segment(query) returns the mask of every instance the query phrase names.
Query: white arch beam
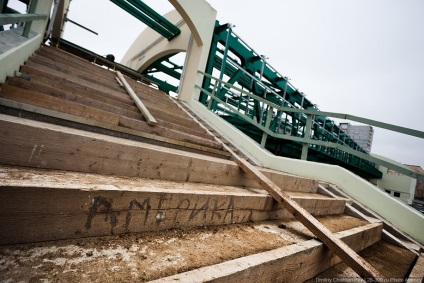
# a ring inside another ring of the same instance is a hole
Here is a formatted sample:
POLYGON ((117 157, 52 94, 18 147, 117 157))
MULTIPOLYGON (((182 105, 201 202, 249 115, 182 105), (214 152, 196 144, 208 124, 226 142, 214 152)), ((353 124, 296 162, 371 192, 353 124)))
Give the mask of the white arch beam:
POLYGON ((159 58, 177 52, 187 51, 182 77, 180 82, 178 99, 188 102, 192 99, 198 99, 200 92, 194 85, 202 83, 202 76, 198 74, 198 71, 204 71, 207 63, 216 17, 216 10, 211 7, 209 3, 204 0, 168 0, 177 9, 163 16, 180 28, 181 34, 172 40, 168 41, 162 37, 158 37, 157 33, 149 28, 142 32, 125 54, 121 63, 131 68, 142 71, 159 58), (182 18, 184 23, 180 23, 182 18))

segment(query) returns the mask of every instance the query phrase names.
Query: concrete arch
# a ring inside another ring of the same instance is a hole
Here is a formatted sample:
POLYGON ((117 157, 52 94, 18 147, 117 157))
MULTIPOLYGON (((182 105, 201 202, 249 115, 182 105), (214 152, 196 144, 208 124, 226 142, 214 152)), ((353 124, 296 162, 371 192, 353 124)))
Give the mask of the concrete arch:
POLYGON ((187 51, 186 60, 183 69, 183 74, 180 82, 178 99, 188 102, 192 99, 198 99, 200 91, 194 87, 196 84, 200 85, 202 81, 202 76, 198 74, 198 71, 204 71, 207 63, 216 17, 216 10, 212 8, 208 2, 204 0, 168 0, 177 9, 168 13, 163 16, 179 27, 181 31, 180 35, 170 41, 158 36, 156 32, 149 28, 143 31, 130 47, 122 59, 121 63, 131 68, 142 71, 159 58, 176 52, 187 51))
POLYGON ((189 44, 191 33, 187 25, 177 11, 175 9, 163 16, 181 29, 181 34, 174 39, 169 41, 150 28, 146 28, 137 38, 133 43, 124 56, 121 63, 131 68, 142 72, 155 61, 165 56, 179 52, 186 52, 189 44))

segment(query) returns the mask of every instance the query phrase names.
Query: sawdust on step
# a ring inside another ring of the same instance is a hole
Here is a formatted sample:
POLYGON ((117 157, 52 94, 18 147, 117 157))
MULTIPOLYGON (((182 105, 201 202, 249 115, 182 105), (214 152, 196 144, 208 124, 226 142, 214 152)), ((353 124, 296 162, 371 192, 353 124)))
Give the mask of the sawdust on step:
POLYGON ((0 248, 0 282, 47 282, 51 281, 62 282, 143 282, 210 265, 256 253, 265 251, 292 244, 282 238, 278 234, 262 231, 249 224, 240 225, 216 226, 171 230, 163 232, 151 232, 147 233, 60 241, 35 244, 18 245, 0 248))

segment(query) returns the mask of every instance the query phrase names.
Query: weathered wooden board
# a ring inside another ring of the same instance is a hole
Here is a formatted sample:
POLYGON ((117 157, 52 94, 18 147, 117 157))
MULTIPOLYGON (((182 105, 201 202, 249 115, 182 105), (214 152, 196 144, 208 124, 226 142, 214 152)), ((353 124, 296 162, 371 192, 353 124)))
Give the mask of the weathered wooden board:
POLYGON ((64 64, 67 66, 71 66, 74 68, 79 69, 90 72, 102 77, 103 79, 108 80, 114 79, 116 73, 112 70, 106 69, 87 61, 80 61, 75 58, 81 59, 76 57, 71 54, 62 52, 58 52, 52 48, 42 47, 35 53, 42 56, 50 60, 60 64, 64 64))
POLYGON ((407 281, 407 283, 409 283, 424 282, 424 253, 421 253, 416 262, 411 272, 407 281))
MULTIPOLYGON (((173 282, 187 282, 198 283, 202 282, 231 283, 237 283, 241 282, 248 283, 302 282, 313 277, 340 262, 340 259, 333 254, 325 245, 316 240, 311 240, 305 242, 284 247, 278 249, 240 258, 215 265, 205 267, 168 277, 152 281, 152 283, 173 282)), ((380 240, 382 228, 382 223, 373 223, 368 225, 337 233, 334 235, 345 242, 355 251, 359 251, 375 243, 380 240)))
POLYGON ((59 77, 64 78, 77 83, 83 85, 92 89, 96 89, 102 92, 105 92, 121 98, 127 101, 132 101, 127 94, 122 92, 122 90, 117 91, 110 88, 106 86, 100 85, 94 82, 84 79, 82 75, 80 76, 76 76, 71 74, 67 74, 63 72, 58 72, 50 67, 45 66, 41 64, 36 63, 30 60, 21 68, 22 72, 26 72, 27 68, 29 67, 48 73, 57 75, 59 77))
POLYGON ((136 232, 162 230, 203 225, 215 225, 237 223, 252 221, 266 220, 270 209, 272 200, 265 195, 239 194, 232 195, 230 191, 226 195, 192 191, 151 188, 131 188, 132 191, 107 188, 106 190, 93 188, 86 189, 82 186, 80 190, 74 189, 0 187, 0 232, 0 244, 6 244, 30 242, 76 238, 90 236, 100 236, 136 232))
POLYGON ((147 133, 159 135, 164 137, 182 141, 188 143, 192 143, 216 149, 222 149, 222 146, 218 142, 171 129, 160 126, 153 128, 149 127, 146 122, 121 116, 117 114, 72 102, 47 95, 41 93, 20 88, 5 83, 2 88, 4 92, 0 93, 0 97, 44 108, 93 120, 114 126, 120 125, 120 126, 147 133))
MULTIPOLYGON (((59 171, 0 166, 0 174, 3 178, 0 182, 0 231, 0 244, 8 244, 116 234, 131 232, 152 231, 203 225, 217 225, 267 220, 275 207, 274 200, 264 191, 225 186, 217 186, 198 183, 187 183, 135 178, 121 178, 109 176, 59 171)), ((310 197, 304 198, 298 193, 292 199, 302 202, 311 214, 325 214, 322 207, 318 208, 314 204, 316 199, 310 197)), ((331 206, 335 199, 319 198, 322 203, 327 202, 325 206, 331 212, 331 206)))
MULTIPOLYGON (((44 83, 40 83, 36 80, 29 81, 18 77, 12 77, 8 79, 8 84, 20 87, 27 90, 40 92, 41 93, 87 106, 114 113, 118 115, 138 120, 144 120, 143 116, 136 107, 133 107, 136 111, 128 110, 124 107, 120 107, 125 104, 117 102, 113 103, 109 98, 105 104, 104 99, 98 100, 96 96, 89 93, 82 93, 78 90, 68 91, 61 90, 61 84, 52 81, 44 83)), ((191 134, 211 140, 213 140, 213 137, 201 131, 175 124, 175 122, 181 122, 181 120, 189 120, 186 118, 182 118, 167 114, 166 112, 154 110, 155 115, 160 114, 158 119, 163 127, 164 127, 191 134), (174 122, 174 123, 164 122, 161 118, 165 118, 166 120, 174 122)), ((8 91, 9 89, 7 84, 3 91, 8 91)), ((128 107, 132 107, 132 106, 127 105, 128 107)))
MULTIPOLYGON (((43 85, 47 85, 56 89, 77 95, 78 95, 101 102, 119 107, 123 109, 138 113, 138 109, 128 101, 128 103, 124 103, 118 100, 109 98, 106 96, 95 93, 78 88, 72 83, 64 79, 60 80, 56 79, 50 79, 49 76, 43 76, 32 74, 31 77, 31 82, 35 82, 43 85)), ((7 83, 10 83, 11 78, 9 78, 7 83)))
MULTIPOLYGON (((308 212, 315 216, 331 215, 336 214, 341 214, 344 212, 347 199, 327 198, 322 198, 303 196, 294 196, 289 194, 289 196, 308 212)), ((295 218, 292 214, 281 205, 277 205, 274 209, 270 214, 270 219, 282 219, 295 218)))
POLYGON ((33 74, 51 79, 61 83, 65 83, 74 87, 86 91, 115 100, 125 103, 129 105, 135 106, 133 102, 128 95, 114 92, 109 92, 106 88, 100 89, 96 85, 90 84, 80 79, 75 77, 62 74, 58 74, 52 70, 46 67, 35 64, 32 64, 32 66, 26 65, 21 66, 21 72, 26 74, 33 75, 33 74))
POLYGON ((88 61, 73 54, 63 51, 59 49, 47 46, 42 46, 37 52, 37 54, 42 54, 50 58, 56 58, 59 60, 64 60, 65 62, 69 62, 75 65, 76 66, 83 67, 91 70, 95 72, 99 72, 99 69, 106 76, 110 77, 108 78, 112 78, 115 76, 114 71, 113 71, 109 69, 103 68, 88 61))
POLYGON ((58 63, 40 55, 35 54, 31 58, 27 63, 28 65, 34 63, 48 68, 58 73, 75 77, 96 85, 99 87, 103 87, 115 92, 125 94, 125 93, 115 80, 109 79, 104 78, 96 73, 87 71, 82 68, 75 68, 69 65, 62 63, 58 63))
POLYGON ((243 170, 254 178, 262 188, 266 190, 277 202, 282 204, 292 215, 304 225, 334 253, 340 258, 360 276, 365 279, 369 279, 378 281, 383 278, 376 269, 369 264, 347 245, 338 238, 315 218, 297 203, 294 201, 275 184, 264 175, 260 171, 245 160, 234 155, 235 161, 243 170))
MULTIPOLYGON (((239 169, 234 162, 206 156, 147 144, 54 125, 5 115, 0 115, 0 162, 2 164, 41 168, 56 169, 134 177, 159 178, 164 180, 198 182, 213 184, 258 187, 257 183, 239 169)), ((316 192, 318 181, 275 172, 264 170, 264 174, 281 187, 293 191, 316 192)))
MULTIPOLYGON (((138 112, 131 111, 120 107, 113 104, 105 103, 96 99, 90 98, 73 93, 61 90, 53 86, 48 85, 39 83, 34 80, 29 81, 21 78, 16 77, 12 77, 8 79, 7 83, 31 91, 35 91, 55 97, 87 106, 110 112, 119 115, 135 119, 142 119, 142 115, 138 112)), ((7 87, 5 91, 8 91, 7 87)))
POLYGON ((123 75, 118 71, 117 70, 117 75, 119 79, 124 86, 126 90, 135 103, 142 114, 146 119, 149 125, 154 126, 155 126, 159 123, 157 121, 150 112, 144 104, 131 87, 127 82, 123 75))
MULTIPOLYGON (((0 97, 0 105, 16 109, 16 111, 25 110, 23 111, 39 114, 48 117, 52 117, 81 124, 112 131, 148 139, 147 142, 162 146, 161 142, 170 145, 174 145, 198 151, 198 153, 210 155, 211 154, 221 157, 227 158, 231 155, 225 151, 204 146, 188 142, 184 142, 179 140, 163 137, 156 134, 152 134, 134 130, 126 127, 122 127, 118 125, 113 125, 78 116, 63 113, 47 109, 42 108, 28 104, 18 102, 0 97), (159 142, 159 144, 155 142, 159 142)), ((75 126, 77 129, 82 127, 75 126)), ((98 132, 95 129, 94 132, 98 132)))

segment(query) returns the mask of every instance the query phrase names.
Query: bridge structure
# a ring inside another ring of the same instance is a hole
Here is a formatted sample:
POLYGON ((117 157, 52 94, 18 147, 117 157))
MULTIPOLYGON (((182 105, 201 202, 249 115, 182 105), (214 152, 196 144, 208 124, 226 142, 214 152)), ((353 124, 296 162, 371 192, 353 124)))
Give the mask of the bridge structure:
MULTIPOLYGON (((7 0, 1 3, 0 25, 25 23, 22 27, 7 32, 13 36, 11 47, 0 55, 1 71, 0 120, 4 134, 0 165, 67 171, 50 178, 37 171, 25 171, 26 176, 47 181, 39 186, 52 186, 52 179, 76 172, 159 179, 171 182, 204 182, 217 186, 217 190, 203 188, 209 195, 234 189, 220 186, 251 186, 256 181, 255 189, 265 189, 287 211, 270 216, 268 212, 258 217, 253 211, 263 209, 240 203, 232 197, 226 200, 206 198, 200 189, 196 203, 184 187, 179 187, 178 195, 167 190, 146 188, 132 191, 117 185, 110 191, 96 176, 88 176, 94 181, 83 186, 95 186, 96 197, 64 185, 75 197, 75 203, 87 197, 92 205, 71 203, 66 215, 72 218, 68 229, 37 232, 30 224, 29 235, 15 238, 9 232, 0 238, 2 244, 32 242, 38 236, 47 241, 53 240, 162 230, 200 225, 226 224, 295 217, 361 277, 379 279, 379 273, 352 249, 360 250, 382 239, 391 242, 412 253, 414 259, 404 276, 408 277, 416 262, 422 262, 424 216, 393 198, 366 180, 382 178, 381 166, 394 170, 410 178, 422 180, 423 176, 399 164, 368 154, 348 135, 340 129, 333 119, 346 119, 424 139, 423 132, 347 114, 322 111, 284 76, 271 66, 267 58, 256 51, 235 32, 231 24, 222 24, 216 18, 216 12, 207 1, 169 0, 176 9, 162 16, 140 0, 111 0, 114 4, 148 26, 128 49, 120 64, 61 38, 64 26, 71 1, 32 1, 28 3, 28 14, 17 15, 7 8, 7 0), (355 230, 353 238, 358 239, 356 248, 347 247, 339 238, 348 237, 330 232, 314 217, 328 214, 346 213, 369 222, 369 235, 355 230), (340 209, 331 213, 332 199, 326 204, 328 210, 318 212, 318 195, 311 196, 315 204, 305 204, 306 210, 294 201, 296 193, 285 194, 283 187, 288 184, 304 193, 323 194, 340 202, 340 209), (143 228, 134 226, 130 219, 136 210, 144 215, 143 228), (146 122, 145 108, 137 97, 141 97, 157 119, 153 124, 146 122), (179 85, 173 85, 152 74, 163 73, 177 80, 179 85), (173 56, 186 51, 184 66, 173 62, 173 56), (63 150, 56 141, 68 140, 72 148, 63 150), (25 152, 32 148, 29 158, 23 153, 12 157, 9 151, 25 152), (94 219, 101 214, 107 219, 99 226, 94 219), (249 216, 234 211, 245 210, 244 205, 252 210, 249 216), (163 95, 173 92, 177 94, 177 100, 163 95), (27 133, 38 133, 34 137, 26 138, 27 133), (149 214, 152 207, 157 212, 155 216, 149 214), (48 39, 51 47, 41 44, 48 39), (42 123, 55 124, 51 128, 42 123), (225 205, 225 212, 218 210, 225 205), (158 203, 150 202, 157 197, 158 203), (77 205, 82 211, 75 212, 77 205)), ((14 179, 12 171, 25 169, 1 168, 9 178, 4 184, 7 188, 18 182, 21 190, 26 192, 28 184, 14 179)), ((43 193, 40 209, 51 212, 55 209, 51 196, 43 193)), ((7 220, 19 232, 26 219, 11 215, 7 220)), ((298 269, 294 278, 306 280, 320 273, 315 269, 303 277, 298 269)), ((7 189, 4 199, 19 200, 19 193, 7 189)), ((59 187, 50 188, 63 200, 67 197, 59 187)), ((201 275, 200 282, 210 280, 209 272, 201 275)), ((235 281, 241 278, 231 271, 229 276, 235 281)), ((8 202, 0 212, 7 216, 8 202)), ((252 269, 242 267, 243 277, 252 269)), ((196 276, 196 271, 187 275, 192 281, 196 276)), ((173 280, 179 280, 186 275, 175 275, 173 280)), ((335 261, 326 255, 330 267, 335 261)), ((84 177, 69 175, 72 180, 84 177)), ((54 217, 47 220, 58 225, 54 217)), ((320 272, 329 267, 321 265, 320 272)))

